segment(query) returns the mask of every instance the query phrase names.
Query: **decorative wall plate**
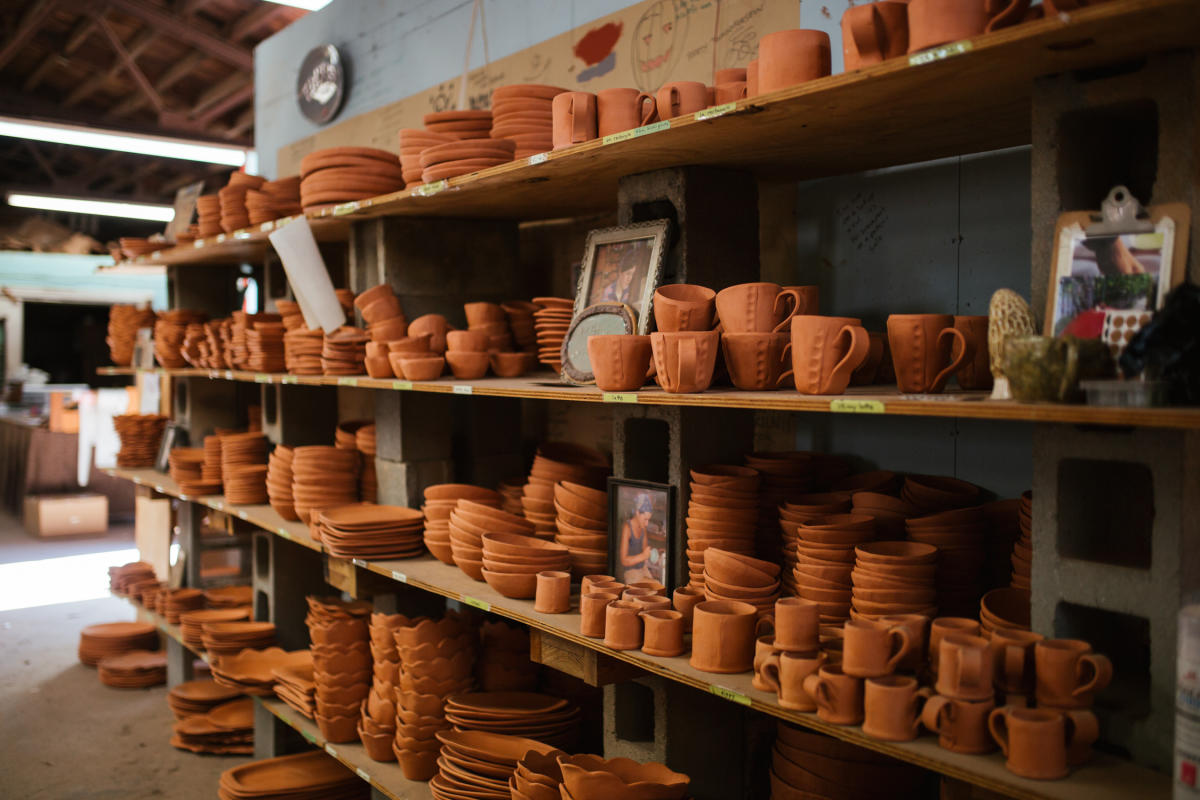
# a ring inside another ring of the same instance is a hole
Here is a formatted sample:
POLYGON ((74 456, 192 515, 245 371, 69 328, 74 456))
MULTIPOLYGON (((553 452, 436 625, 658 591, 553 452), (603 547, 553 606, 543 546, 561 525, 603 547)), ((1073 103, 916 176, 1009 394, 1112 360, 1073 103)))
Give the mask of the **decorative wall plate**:
POLYGON ((341 107, 345 92, 345 76, 342 57, 335 46, 328 44, 313 48, 306 56, 300 68, 297 81, 297 102, 305 117, 318 124, 328 123, 336 116, 341 107))

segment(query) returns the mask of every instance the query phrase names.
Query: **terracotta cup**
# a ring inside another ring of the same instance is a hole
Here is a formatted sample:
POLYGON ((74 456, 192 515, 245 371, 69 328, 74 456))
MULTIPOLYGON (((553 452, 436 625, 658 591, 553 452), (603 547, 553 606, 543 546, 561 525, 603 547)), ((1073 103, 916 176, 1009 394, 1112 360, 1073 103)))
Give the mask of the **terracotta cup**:
POLYGON ((744 81, 737 81, 721 84, 717 84, 714 88, 715 91, 714 104, 721 105, 747 98, 747 83, 744 81))
MULTIPOLYGON (((584 576, 581 580, 581 594, 585 594, 594 590, 594 587, 599 584, 609 584, 616 583, 616 579, 614 576, 606 575, 593 574, 584 576)), ((621 591, 625 590, 623 585, 621 591)))
POLYGON ((703 590, 683 587, 675 590, 672 597, 673 607, 683 615, 685 630, 691 632, 695 606, 704 601, 705 597, 703 590))
POLYGON ((791 368, 785 372, 781 379, 791 376, 798 392, 811 395, 842 394, 848 385, 852 375, 865 361, 869 354, 869 337, 860 320, 853 318, 805 315, 792 318, 791 339, 789 343, 791 354, 791 368))
POLYGON ((773 621, 775 633, 775 646, 782 651, 791 652, 813 652, 819 648, 819 624, 820 604, 800 597, 787 597, 776 600, 773 617, 768 617, 773 621))
POLYGON ((792 710, 812 712, 819 708, 815 697, 806 690, 805 685, 810 676, 819 679, 817 672, 825 665, 827 658, 824 653, 794 653, 780 652, 763 665, 763 680, 775 688, 780 706, 792 710))
POLYGON ((758 92, 767 93, 786 88, 831 74, 831 44, 829 34, 816 30, 793 29, 774 32, 761 37, 759 41, 758 76, 758 92))
POLYGON ((961 617, 940 617, 933 620, 929 628, 929 647, 928 652, 930 671, 936 676, 939 670, 940 642, 947 635, 958 633, 976 636, 980 634, 981 626, 977 620, 961 617))
POLYGON ((627 600, 618 600, 608 604, 606 611, 604 639, 605 646, 617 650, 631 650, 640 648, 643 643, 643 624, 640 615, 642 608, 638 603, 627 600))
POLYGON ((543 613, 549 613, 553 614, 566 613, 570 608, 570 598, 571 576, 569 572, 555 571, 545 571, 537 573, 536 579, 534 610, 543 613))
POLYGON ((693 623, 691 666, 702 671, 728 674, 752 670, 758 620, 756 607, 744 602, 720 600, 708 600, 697 605, 694 610, 693 623))
POLYGON ((700 111, 709 105, 708 88, 705 84, 693 81, 678 81, 665 84, 659 89, 655 96, 658 114, 661 119, 668 119, 700 111))
POLYGON ((419 339, 427 334, 429 338, 429 351, 442 356, 446 351, 446 334, 452 329, 444 316, 440 314, 427 314, 413 320, 408 327, 408 338, 419 339))
POLYGON ((928 628, 930 621, 929 617, 919 614, 898 614, 881 616, 876 621, 891 626, 903 626, 909 633, 910 646, 906 653, 896 665, 896 671, 918 672, 924 663, 927 650, 926 645, 928 628))
POLYGON ((607 605, 619 600, 619 596, 611 592, 601 592, 593 591, 582 594, 580 602, 581 624, 581 634, 591 638, 603 638, 605 634, 607 605))
POLYGON ((948 378, 975 356, 970 342, 954 326, 954 319, 951 315, 931 314, 898 314, 889 316, 887 320, 888 338, 899 390, 906 393, 941 393, 948 378), (951 358, 952 346, 957 344, 960 349, 956 358, 951 358))
POLYGON ((603 137, 649 124, 657 117, 657 110, 656 102, 653 96, 631 88, 614 88, 602 90, 597 93, 598 125, 598 136, 603 137))
POLYGON ((1020 22, 1029 8, 1030 0, 912 0, 908 5, 909 53, 968 38, 1020 22))
POLYGON ((989 644, 993 659, 993 674, 996 689, 1007 694, 1028 695, 1033 692, 1035 671, 1034 646, 1044 638, 1039 634, 1024 630, 1005 628, 996 628, 991 633, 989 644))
POLYGON ((1065 777, 1070 771, 1072 752, 1088 751, 1098 735, 1098 725, 1095 715, 1086 711, 1075 711, 1068 714, 1058 710, 1014 708, 1010 706, 993 710, 989 715, 988 724, 991 735, 1006 756, 1006 767, 1013 773, 1023 777, 1039 780, 1053 780, 1065 777))
POLYGON ((747 68, 734 67, 730 68, 719 69, 714 72, 714 85, 719 85, 734 82, 743 82, 747 80, 747 68))
POLYGON ((657 332, 650 334, 655 368, 659 384, 665 391, 673 393, 703 392, 711 385, 719 346, 720 334, 716 331, 679 331, 675 332, 657 332))
POLYGON ((756 59, 748 63, 746 73, 747 71, 747 96, 752 97, 760 93, 758 78, 758 60, 756 59))
POLYGON ((672 657, 680 655, 685 651, 683 615, 679 612, 668 608, 659 608, 640 612, 644 628, 644 638, 641 650, 648 655, 663 657, 672 657))
POLYGON ((724 332, 778 332, 787 330, 789 321, 797 314, 807 313, 805 295, 793 288, 786 288, 774 283, 757 282, 735 285, 722 290, 716 294, 716 307, 724 332))
POLYGON ((843 47, 844 69, 850 71, 905 54, 908 49, 908 3, 896 0, 886 0, 849 8, 843 15, 841 23, 843 47))
POLYGON ((713 328, 716 293, 708 287, 692 284, 669 284, 657 288, 653 298, 653 309, 657 329, 662 332, 685 331, 707 331, 713 328))
POLYGON ((988 716, 995 707, 994 700, 968 701, 954 699, 936 694, 926 702, 921 717, 922 724, 928 729, 939 734, 939 746, 954 752, 968 754, 979 754, 991 752, 996 748, 988 730, 988 716))
POLYGON ((994 697, 993 674, 993 658, 986 638, 958 633, 944 636, 939 645, 939 668, 936 687, 939 694, 956 699, 976 701, 994 697))
POLYGON ((769 682, 763 674, 766 664, 773 661, 777 667, 781 652, 775 646, 775 638, 773 634, 760 636, 755 641, 755 653, 753 665, 754 676, 752 680, 752 686, 756 689, 778 693, 779 689, 777 679, 773 682, 769 682))
POLYGON ((929 687, 919 687, 915 677, 895 675, 866 679, 864 691, 864 713, 863 732, 874 738, 887 741, 909 741, 916 738, 920 727, 920 714, 924 704, 933 695, 929 687))
POLYGON ((784 354, 791 336, 788 332, 772 333, 749 332, 745 333, 721 333, 721 345, 730 379, 736 388, 748 391, 759 391, 779 388, 782 383, 787 364, 784 354))
POLYGON ((1062 709, 1087 708, 1092 705, 1095 691, 1105 688, 1112 679, 1112 663, 1107 657, 1092 652, 1090 643, 1082 640, 1054 639, 1035 643, 1036 697, 1038 706, 1062 709))
POLYGON ((489 344, 489 337, 487 333, 471 330, 463 331, 450 331, 446 333, 446 342, 447 352, 486 352, 489 344))
POLYGON ((598 389, 607 392, 625 392, 640 389, 647 379, 652 356, 650 336, 644 336, 615 334, 589 336, 587 342, 588 355, 598 389))
POLYGON ((808 675, 803 682, 802 689, 815 700, 819 718, 829 723, 843 725, 855 725, 861 723, 864 717, 863 702, 864 688, 862 679, 845 674, 841 666, 828 664, 820 667, 817 673, 808 675))
MULTIPOLYGON (((984 315, 967 316, 957 315, 954 319, 954 328, 960 332, 971 347, 973 355, 957 372, 958 385, 965 390, 987 390, 992 388, 993 382, 988 345, 988 316, 984 315)), ((956 339, 952 348, 952 359, 958 359, 961 348, 956 339)))
POLYGON ((556 150, 596 138, 598 130, 597 119, 597 96, 587 92, 564 92, 555 96, 552 102, 553 134, 553 146, 556 150))
POLYGON ((842 666, 847 674, 860 678, 880 677, 891 674, 913 645, 906 627, 901 625, 890 626, 865 619, 851 619, 844 624, 843 661, 842 666))

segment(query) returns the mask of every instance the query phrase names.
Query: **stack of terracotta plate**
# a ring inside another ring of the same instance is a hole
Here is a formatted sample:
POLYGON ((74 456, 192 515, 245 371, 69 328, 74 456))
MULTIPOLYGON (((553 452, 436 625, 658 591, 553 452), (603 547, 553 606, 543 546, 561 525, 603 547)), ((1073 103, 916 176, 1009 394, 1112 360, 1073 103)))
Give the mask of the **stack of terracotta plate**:
POLYGON ((286 331, 290 332, 297 330, 301 330, 305 328, 303 314, 299 304, 294 301, 283 299, 276 299, 275 304, 277 311, 280 315, 286 331))
MULTIPOLYGON (((460 800, 464 798, 477 798, 495 800, 512 796, 508 785, 518 761, 531 751, 542 754, 548 754, 555 750, 552 746, 521 737, 480 731, 464 731, 444 730, 437 733, 437 738, 442 744, 441 756, 437 760, 438 772, 430 782, 430 792, 435 800, 460 800)), ((647 799, 657 795, 647 794, 647 799)))
POLYGON ((426 131, 455 140, 468 140, 489 139, 492 123, 492 112, 488 110, 450 110, 439 112, 432 112, 424 115, 423 122, 426 131))
POLYGON ((528 629, 522 625, 508 624, 505 620, 483 621, 480 625, 480 657, 478 661, 477 676, 480 690, 488 692, 532 691, 537 688, 540 674, 539 666, 530 660, 530 641, 528 629))
POLYGON ((705 550, 704 569, 704 585, 705 597, 709 600, 732 600, 747 603, 756 607, 761 615, 771 614, 780 591, 780 568, 778 564, 714 547, 705 550))
POLYGON ((181 352, 189 324, 206 322, 207 314, 182 309, 175 309, 160 313, 154 327, 154 350, 155 358, 159 365, 165 368, 186 368, 187 363, 181 352))
POLYGON ((155 241, 140 237, 120 237, 119 242, 123 254, 128 258, 132 259, 142 255, 146 255, 160 248, 167 246, 161 240, 155 241))
POLYGON ((871 618, 883 615, 912 614, 937 615, 938 609, 935 603, 938 548, 933 545, 915 542, 882 541, 857 546, 852 574, 854 615, 871 618))
POLYGON ((221 774, 218 789, 219 800, 358 800, 367 800, 371 794, 371 785, 322 750, 312 751, 257 761, 231 768, 221 774))
POLYGON ((522 503, 526 518, 535 524, 536 535, 549 539, 557 535, 557 518, 553 504, 555 484, 562 480, 598 489, 604 487, 611 470, 608 458, 601 452, 589 447, 563 442, 545 442, 539 446, 533 462, 527 484, 523 491, 522 503))
POLYGON ((332 333, 325 334, 321 354, 322 373, 326 375, 365 375, 364 361, 365 357, 365 346, 370 337, 364 330, 343 325, 332 333))
POLYGON ((196 239, 200 238, 198 224, 190 224, 186 231, 176 233, 176 246, 182 246, 191 245, 196 239))
POLYGON ((770 771, 771 797, 775 800, 821 800, 825 798, 871 798, 885 795, 890 798, 925 798, 937 795, 936 776, 919 768, 826 735, 790 726, 780 721, 770 771))
POLYGON ((536 354, 538 348, 534 313, 542 307, 532 302, 520 300, 514 300, 500 304, 507 317, 508 325, 517 349, 524 352, 536 354))
POLYGON ((300 192, 303 209, 309 211, 343 203, 391 193, 404 188, 404 181, 398 157, 389 152, 373 148, 359 147, 335 147, 316 151, 302 158, 300 192))
POLYGON ((246 649, 260 650, 272 646, 275 642, 275 625, 270 622, 240 621, 236 622, 202 622, 202 642, 205 650, 211 655, 235 655, 246 649))
POLYGON ((323 330, 294 329, 288 331, 284 337, 285 365, 288 373, 298 375, 321 375, 323 368, 321 357, 323 346, 323 330))
POLYGON ((918 507, 891 495, 868 491, 859 491, 852 495, 852 512, 866 514, 875 518, 878 538, 882 540, 898 540, 906 537, 905 523, 908 518, 919 516, 923 513, 918 507))
POLYGON ((116 688, 142 688, 164 684, 166 680, 166 656, 164 651, 135 650, 106 656, 97 663, 99 680, 104 684, 116 688))
POLYGON ((427 183, 454 177, 512 161, 516 145, 511 140, 487 138, 456 141, 432 146, 422 151, 420 158, 423 182, 427 183))
POLYGON ((167 421, 167 417, 155 414, 126 414, 113 417, 113 423, 121 444, 117 457, 117 466, 133 468, 153 466, 157 453, 163 431, 167 421))
POLYGON ((224 232, 221 226, 221 202, 218 194, 210 194, 197 197, 197 206, 198 228, 200 236, 205 238, 219 235, 224 232))
POLYGON ((140 603, 149 609, 152 603, 157 604, 157 595, 168 588, 165 582, 162 582, 155 579, 148 579, 132 584, 129 588, 128 596, 132 600, 140 603))
POLYGON ((157 315, 148 307, 141 307, 130 304, 115 304, 110 309, 106 342, 109 347, 110 357, 116 366, 130 366, 132 359, 134 346, 138 330, 142 328, 154 328, 157 315))
POLYGON ((1012 569, 1012 576, 1011 583, 1012 587, 1029 590, 1031 586, 1032 546, 1031 530, 1032 526, 1032 491, 1026 491, 1020 498, 1019 518, 1020 536, 1013 546, 1011 557, 1012 569))
POLYGON ((992 590, 985 594, 980 602, 979 609, 980 624, 984 636, 989 638, 996 629, 1003 628, 1022 630, 1031 630, 1031 595, 1029 590, 1012 587, 1005 587, 992 590))
POLYGON ((230 701, 216 707, 206 713, 194 715, 178 721, 173 725, 172 747, 196 753, 223 754, 253 754, 254 705, 250 697, 230 701))
POLYGON ((571 571, 576 579, 602 571, 607 563, 609 514, 607 492, 569 481, 559 481, 553 487, 553 506, 555 510, 556 542, 567 547, 571 558, 571 571))
POLYGON ((523 477, 506 479, 500 483, 497 490, 501 496, 500 508, 512 514, 523 515, 524 511, 521 500, 524 495, 524 487, 527 483, 527 479, 523 477))
POLYGON ((253 599, 253 587, 245 584, 211 588, 204 590, 205 601, 208 608, 237 608, 249 606, 253 599))
MULTIPOLYGON (((229 351, 234 369, 252 369, 250 362, 251 351, 249 347, 249 335, 259 324, 263 325, 265 330, 277 329, 282 336, 282 325, 280 315, 272 313, 249 314, 241 310, 232 312, 229 324, 229 351)), ((282 343, 279 345, 279 357, 282 361, 282 343)))
POLYGON ((239 697, 240 693, 236 690, 221 686, 210 679, 201 679, 181 683, 170 689, 167 698, 168 705, 177 719, 206 713, 216 707, 239 697))
POLYGON ((255 322, 253 328, 245 331, 246 347, 249 353, 244 367, 250 371, 275 373, 283 372, 285 367, 284 337, 285 331, 282 322, 255 322))
POLYGON ((569 572, 571 566, 570 553, 566 546, 529 536, 509 533, 484 533, 482 537, 482 576, 489 585, 504 596, 517 599, 533 598, 536 589, 537 573, 545 571, 569 572))
POLYGON ((356 449, 362 454, 362 465, 360 477, 360 496, 363 502, 374 503, 378 501, 378 482, 375 464, 376 446, 376 425, 372 423, 363 426, 355 432, 356 449))
POLYGON ((179 613, 179 623, 184 644, 193 649, 203 648, 203 624, 214 622, 233 622, 248 621, 250 617, 250 608, 247 606, 230 608, 207 608, 179 613))
POLYGON ((446 720, 454 725, 457 730, 480 731, 526 737, 560 749, 571 751, 575 749, 580 723, 580 709, 566 700, 533 692, 477 692, 456 695, 447 699, 445 710, 446 720))
POLYGON ((951 510, 908 519, 905 524, 909 540, 934 545, 938 548, 937 593, 937 606, 943 616, 969 616, 973 614, 986 587, 984 572, 987 560, 987 541, 991 531, 991 523, 982 509, 976 506, 951 510))
POLYGON ((115 593, 123 595, 129 593, 129 587, 142 582, 156 580, 153 566, 146 562, 138 561, 114 567, 108 567, 110 590, 115 593))
POLYGON ((223 469, 225 501, 234 505, 259 505, 266 504, 269 498, 265 481, 268 468, 266 464, 254 464, 233 466, 223 469))
POLYGON ((822 604, 821 613, 830 623, 849 619, 852 598, 852 572, 856 559, 855 546, 875 541, 876 537, 873 518, 867 515, 843 513, 805 516, 801 522, 781 520, 784 527, 785 549, 795 553, 791 587, 795 595, 822 604))
POLYGON ((292 470, 293 448, 278 444, 269 455, 265 482, 270 505, 282 518, 294 521, 298 519, 293 503, 293 474, 292 470))
POLYGON ((305 446, 294 448, 292 461, 293 487, 292 491, 294 508, 299 519, 307 524, 316 521, 315 513, 325 508, 349 504, 358 501, 359 470, 360 454, 355 450, 348 450, 327 446, 305 446))
POLYGON ((275 695, 305 717, 312 719, 315 712, 315 693, 314 670, 310 661, 310 664, 276 667, 272 672, 276 682, 274 688, 275 695))
POLYGON ((450 538, 449 518, 459 499, 466 498, 481 504, 499 508, 501 504, 500 494, 493 490, 466 484, 435 484, 424 488, 424 503, 421 508, 425 518, 423 537, 425 546, 442 562, 450 565, 454 564, 450 538))
POLYGON ((690 471, 688 514, 685 518, 690 581, 692 588, 703 588, 705 582, 703 577, 705 551, 712 546, 731 552, 752 555, 755 551, 754 540, 759 512, 758 488, 760 479, 757 471, 751 468, 734 465, 711 464, 690 471))
POLYGON ((189 588, 168 590, 159 598, 159 613, 163 614, 169 624, 180 624, 180 613, 203 608, 205 603, 203 591, 199 589, 189 588))
POLYGON ((538 360, 545 366, 557 373, 561 371, 561 353, 563 341, 573 316, 573 300, 566 298, 536 297, 531 301, 540 308, 533 313, 535 323, 538 360))
POLYGON ((369 646, 368 623, 371 607, 369 603, 347 603, 335 598, 311 597, 307 598, 309 610, 306 620, 312 643, 311 648, 314 673, 316 711, 314 717, 324 738, 335 743, 356 741, 361 705, 370 692, 372 676, 372 660, 369 646))
POLYGON ((515 158, 523 158, 539 153, 550 151, 553 146, 553 124, 552 103, 554 96, 568 90, 553 86, 530 84, 516 84, 497 88, 493 91, 492 100, 493 127, 490 134, 494 138, 509 138, 516 144, 515 158))
POLYGON ((302 213, 300 201, 300 176, 293 176, 265 182, 256 189, 246 191, 245 204, 250 224, 254 225, 302 213))
POLYGON ((403 128, 399 131, 398 136, 400 148, 400 161, 405 182, 409 186, 421 184, 423 169, 420 162, 420 156, 423 150, 433 146, 455 140, 448 135, 435 133, 424 129, 403 128))
MULTIPOLYGON (((264 466, 267 459, 267 440, 265 434, 259 431, 222 434, 220 443, 222 480, 228 490, 230 473, 233 468, 245 466, 264 466)), ((265 480, 265 471, 262 478, 265 480)))
POLYGON ((218 433, 206 436, 203 443, 204 459, 202 467, 202 478, 204 482, 211 482, 219 485, 222 481, 222 458, 221 435, 218 433))
POLYGON ((947 476, 909 475, 904 480, 899 498, 917 507, 926 515, 940 511, 979 505, 982 500, 982 488, 965 481, 947 476))
POLYGON ((450 546, 454 562, 467 575, 478 581, 483 581, 483 534, 496 531, 527 536, 534 535, 533 523, 494 507, 465 498, 460 498, 451 512, 449 519, 450 546))
POLYGON ((745 457, 746 465, 756 470, 760 477, 758 492, 759 515, 755 537, 755 549, 759 556, 778 562, 784 555, 778 522, 780 506, 811 490, 814 482, 814 464, 810 453, 791 451, 753 453, 745 457))
POLYGON ((425 553, 422 538, 424 518, 419 510, 397 506, 366 504, 353 504, 326 508, 319 513, 320 539, 331 555, 346 559, 359 558, 375 560, 410 558, 425 553))
POLYGON ((258 696, 271 696, 274 692, 275 678, 274 671, 283 668, 301 668, 312 663, 312 654, 308 649, 288 652, 276 647, 259 650, 245 650, 235 655, 213 657, 211 663, 213 678, 220 685, 235 689, 242 693, 258 696))
POLYGON ((220 205, 220 222, 222 230, 227 234, 248 227, 250 223, 245 201, 247 192, 252 189, 258 189, 265 182, 264 178, 235 170, 230 176, 228 184, 217 192, 220 205))

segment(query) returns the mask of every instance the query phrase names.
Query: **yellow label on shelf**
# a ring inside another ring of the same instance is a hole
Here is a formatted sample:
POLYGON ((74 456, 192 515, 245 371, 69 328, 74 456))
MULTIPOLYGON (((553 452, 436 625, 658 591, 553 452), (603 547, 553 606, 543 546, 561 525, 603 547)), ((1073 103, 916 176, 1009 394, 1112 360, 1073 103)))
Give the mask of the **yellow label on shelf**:
POLYGON ((226 234, 223 233, 216 236, 215 239, 216 243, 219 244, 223 243, 227 238, 226 234))
POLYGON ((369 783, 371 782, 371 777, 366 771, 361 768, 356 768, 356 774, 363 780, 369 783))
POLYGON ((317 741, 315 736, 309 732, 302 729, 299 730, 304 739, 310 743, 316 745, 317 741))
POLYGON ((197 249, 205 247, 206 243, 204 239, 198 239, 193 241, 193 247, 197 249))
POLYGON ((601 140, 603 145, 607 145, 623 141, 629 140, 635 137, 635 129, 631 129, 625 131, 605 136, 601 140))
POLYGON ((840 413, 881 414, 885 413, 885 404, 881 400, 862 398, 846 398, 835 398, 830 401, 830 412, 840 413))
POLYGON ((336 758, 337 756, 336 750, 332 744, 326 743, 324 747, 325 751, 331 756, 336 758))
POLYGON ((538 153, 528 158, 528 165, 531 166, 544 163, 548 160, 548 153, 542 152, 544 153, 538 153))
POLYGON ((357 211, 359 207, 359 203, 355 201, 335 205, 332 211, 333 216, 339 216, 349 214, 357 211))
POLYGON ((465 395, 471 395, 473 392, 473 387, 469 385, 453 385, 452 390, 453 394, 465 395))
POLYGON ((672 126, 670 120, 661 120, 661 121, 647 125, 634 129, 634 136, 638 137, 667 130, 672 126))
POLYGON ((283 375, 281 378, 281 384, 298 384, 299 382, 297 376, 287 375, 283 375))
POLYGON ((291 535, 286 529, 280 528, 277 530, 277 534, 282 538, 288 540, 292 539, 291 535))
POLYGON ((609 403, 629 403, 636 404, 638 401, 638 395, 635 393, 626 393, 604 392, 602 395, 602 402, 609 403))
POLYGON ((427 183, 417 187, 414 191, 414 195, 418 196, 427 197, 434 195, 448 188, 448 180, 444 179, 431 183, 427 183))
POLYGON ((403 380, 398 380, 392 382, 392 388, 395 390, 407 391, 412 389, 413 385, 411 381, 403 380))
POLYGON ((710 107, 694 113, 694 119, 700 121, 710 119, 724 115, 736 109, 736 102, 730 102, 725 104, 710 107))
POLYGON ((358 567, 366 568, 368 565, 366 561, 361 559, 356 558, 352 558, 351 561, 352 564, 358 567))
POLYGON ((728 700, 746 706, 750 706, 752 702, 750 697, 743 694, 727 688, 715 685, 710 685, 709 689, 711 693, 723 699, 728 700))
POLYGON ((470 597, 464 596, 460 600, 465 604, 477 608, 484 611, 490 611, 491 609, 490 603, 470 597))
POLYGON ((271 375, 264 373, 256 373, 254 376, 254 383, 271 383, 272 380, 271 375))
POLYGON ((392 578, 398 582, 407 583, 408 579, 406 574, 396 571, 392 571, 392 578))
POLYGON ((930 63, 971 51, 974 47, 970 40, 963 40, 927 50, 911 55, 909 61, 910 67, 930 63))
POLYGON ((357 378, 349 377, 343 377, 338 379, 337 384, 339 386, 343 386, 356 387, 358 384, 357 378))
POLYGON ((259 229, 260 232, 266 232, 270 231, 274 229, 276 223, 272 220, 260 224, 259 229))

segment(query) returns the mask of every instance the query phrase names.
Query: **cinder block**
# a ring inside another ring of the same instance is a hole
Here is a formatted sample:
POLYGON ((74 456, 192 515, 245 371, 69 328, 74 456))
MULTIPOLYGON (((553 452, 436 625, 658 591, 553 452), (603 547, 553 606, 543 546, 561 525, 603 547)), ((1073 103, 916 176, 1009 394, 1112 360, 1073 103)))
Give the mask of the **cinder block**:
POLYGON ((319 553, 268 532, 259 532, 254 535, 253 550, 254 563, 252 584, 255 595, 255 619, 272 621, 276 627, 276 636, 281 647, 288 650, 302 649, 309 645, 309 635, 304 619, 307 612, 306 596, 312 594, 326 594, 331 591, 325 582, 322 559, 319 553))
POLYGON ((604 754, 607 759, 622 757, 642 762, 656 761, 665 764, 667 756, 667 727, 668 715, 666 681, 656 676, 648 676, 620 683, 603 686, 604 754))
POLYGON ((338 414, 338 391, 336 387, 263 384, 261 388, 262 429, 273 443, 286 445, 292 447, 330 444, 333 435, 331 430, 338 414))
POLYGON ((446 397, 427 393, 378 390, 374 393, 377 457, 393 461, 420 461, 450 458, 453 430, 451 404, 446 397))
POLYGON ((422 504, 424 488, 429 485, 455 481, 455 467, 452 459, 437 459, 422 461, 393 461, 376 456, 376 467, 378 482, 378 497, 381 504, 418 507, 422 504))
POLYGON ((456 450, 460 459, 467 460, 480 456, 520 452, 523 432, 520 423, 522 416, 521 400, 513 398, 485 397, 451 397, 451 404, 442 413, 451 412, 455 426, 456 450))
POLYGON ((215 319, 228 316, 230 308, 236 308, 240 305, 236 287, 236 278, 240 270, 240 265, 207 264, 204 268, 198 269, 191 265, 175 266, 168 267, 170 308, 205 312, 215 319))
POLYGON ((212 380, 202 377, 175 378, 173 390, 173 420, 187 429, 191 443, 196 446, 202 445, 203 437, 212 434, 216 428, 236 428, 243 424, 238 401, 238 383, 230 381, 212 380))

